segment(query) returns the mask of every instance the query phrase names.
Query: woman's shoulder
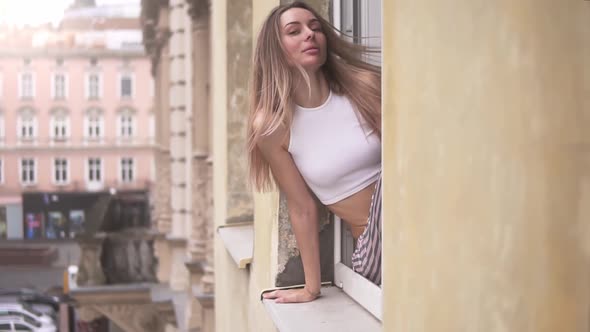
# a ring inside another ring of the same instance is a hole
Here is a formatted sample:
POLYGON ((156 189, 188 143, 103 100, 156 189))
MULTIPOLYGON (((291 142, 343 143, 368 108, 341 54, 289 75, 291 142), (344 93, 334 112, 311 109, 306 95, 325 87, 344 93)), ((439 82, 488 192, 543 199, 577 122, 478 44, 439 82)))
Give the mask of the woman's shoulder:
POLYGON ((258 147, 263 150, 268 150, 266 151, 274 150, 280 148, 287 149, 288 145, 289 137, 289 132, 285 125, 281 124, 276 129, 269 133, 265 135, 261 135, 257 143, 258 147))

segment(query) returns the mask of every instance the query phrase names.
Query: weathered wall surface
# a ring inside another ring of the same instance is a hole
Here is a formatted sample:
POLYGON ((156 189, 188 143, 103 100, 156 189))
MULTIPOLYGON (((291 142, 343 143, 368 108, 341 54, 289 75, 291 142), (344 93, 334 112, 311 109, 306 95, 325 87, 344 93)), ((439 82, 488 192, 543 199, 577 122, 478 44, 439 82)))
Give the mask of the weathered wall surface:
POLYGON ((588 242, 589 171, 588 164, 590 140, 587 129, 590 125, 589 89, 590 1, 533 1, 499 2, 459 0, 444 2, 394 0, 384 2, 384 104, 384 242, 384 331, 587 331, 589 307, 588 242))

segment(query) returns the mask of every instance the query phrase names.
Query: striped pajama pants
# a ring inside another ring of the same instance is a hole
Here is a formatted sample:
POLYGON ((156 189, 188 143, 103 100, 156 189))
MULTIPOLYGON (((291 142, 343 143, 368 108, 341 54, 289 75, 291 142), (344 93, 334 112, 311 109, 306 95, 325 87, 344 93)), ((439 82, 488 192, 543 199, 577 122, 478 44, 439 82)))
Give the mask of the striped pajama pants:
POLYGON ((372 197, 367 226, 357 240, 356 247, 352 255, 352 264, 353 270, 372 282, 377 285, 381 285, 381 268, 382 234, 381 230, 382 224, 381 216, 382 194, 381 189, 382 177, 380 176, 376 183, 374 192, 372 197))

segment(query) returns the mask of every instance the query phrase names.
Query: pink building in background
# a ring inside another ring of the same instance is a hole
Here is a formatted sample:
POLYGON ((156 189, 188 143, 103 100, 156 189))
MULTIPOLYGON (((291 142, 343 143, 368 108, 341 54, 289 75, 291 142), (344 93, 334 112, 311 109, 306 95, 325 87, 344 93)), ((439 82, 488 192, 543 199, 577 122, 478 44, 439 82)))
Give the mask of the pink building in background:
POLYGON ((153 85, 150 73, 150 62, 142 47, 138 18, 110 9, 91 8, 76 15, 67 16, 59 30, 47 28, 41 29, 15 30, 0 36, 0 109, 0 210, 0 239, 47 238, 53 236, 45 232, 51 217, 49 209, 59 210, 66 223, 71 223, 70 217, 88 208, 88 202, 83 206, 76 206, 76 194, 84 196, 130 192, 147 193, 154 178, 154 148, 153 85), (42 214, 39 234, 27 234, 27 217, 42 214), (25 197, 45 197, 45 204, 27 203, 25 197), (49 207, 49 202, 58 202, 61 196, 62 203, 69 196, 63 207, 49 207))

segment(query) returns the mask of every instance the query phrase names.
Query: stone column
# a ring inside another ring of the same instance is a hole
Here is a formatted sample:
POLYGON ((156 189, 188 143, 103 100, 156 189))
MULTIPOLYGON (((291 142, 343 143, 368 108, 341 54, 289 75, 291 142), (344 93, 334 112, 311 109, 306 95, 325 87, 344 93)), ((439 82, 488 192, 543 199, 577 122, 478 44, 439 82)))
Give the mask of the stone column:
POLYGON ((187 236, 186 232, 189 209, 187 205, 187 194, 190 171, 190 164, 187 158, 187 149, 192 143, 186 138, 190 136, 190 127, 186 124, 192 112, 190 108, 190 73, 186 72, 187 66, 186 61, 191 61, 187 57, 187 43, 186 30, 188 17, 184 0, 170 0, 170 13, 169 20, 171 35, 169 42, 170 79, 170 92, 169 96, 170 114, 170 136, 171 174, 171 192, 172 224, 171 231, 168 235, 171 257, 171 267, 170 288, 177 290, 186 289, 188 285, 188 273, 184 265, 186 253, 185 251, 187 236))
POLYGON ((159 12, 157 35, 158 44, 154 50, 157 62, 155 63, 156 87, 157 120, 156 125, 156 140, 158 148, 157 161, 157 178, 156 183, 157 199, 155 231, 160 235, 155 241, 154 248, 155 254, 158 258, 158 281, 168 283, 170 275, 170 252, 168 244, 165 238, 171 231, 172 227, 171 218, 171 192, 170 129, 170 105, 169 101, 170 89, 170 73, 169 40, 170 36, 169 21, 169 7, 161 5, 159 12))
POLYGON ((520 331, 525 332, 588 331, 590 307, 589 239, 590 137, 587 132, 590 127, 590 1, 559 2, 548 0, 505 2, 458 0, 446 3, 418 0, 384 1, 383 79, 384 153, 384 270, 383 275, 384 331, 520 331))
POLYGON ((191 1, 190 13, 193 21, 192 37, 193 45, 192 53, 193 65, 193 95, 194 99, 192 129, 193 146, 192 161, 193 172, 192 183, 192 215, 193 219, 190 231, 189 248, 189 256, 192 261, 204 261, 207 236, 207 194, 209 178, 207 162, 209 155, 209 72, 210 68, 209 57, 210 50, 209 39, 209 7, 208 0, 191 1))
POLYGON ((170 107, 170 135, 171 175, 172 237, 182 238, 185 234, 184 223, 186 211, 185 192, 187 186, 185 174, 187 163, 185 151, 187 133, 186 120, 187 107, 186 102, 187 86, 187 73, 185 73, 185 63, 186 59, 185 48, 185 24, 186 17, 184 1, 180 0, 170 0, 170 27, 171 35, 169 43, 170 85, 169 103, 170 107))

